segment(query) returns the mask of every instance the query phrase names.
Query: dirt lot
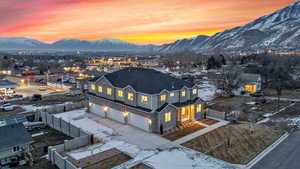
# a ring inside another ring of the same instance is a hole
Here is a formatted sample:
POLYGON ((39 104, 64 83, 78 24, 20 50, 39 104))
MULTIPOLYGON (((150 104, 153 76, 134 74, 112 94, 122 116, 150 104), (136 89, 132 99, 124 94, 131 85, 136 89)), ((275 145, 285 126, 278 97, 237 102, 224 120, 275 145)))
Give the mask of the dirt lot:
POLYGON ((72 138, 62 133, 50 128, 46 127, 45 129, 35 130, 30 132, 30 134, 34 134, 42 132, 47 133, 47 134, 40 136, 33 137, 32 150, 32 154, 33 160, 34 162, 33 167, 24 166, 20 167, 17 168, 19 169, 57 169, 57 167, 53 165, 46 159, 44 157, 47 153, 47 147, 56 145, 61 144, 65 141, 63 140, 68 140, 72 139, 72 138))
POLYGON ((153 169, 144 164, 139 164, 135 166, 129 169, 153 169))
POLYGON ((117 155, 102 161, 101 162, 89 167, 83 168, 86 169, 110 169, 127 161, 131 159, 128 155, 121 153, 117 155))
POLYGON ((253 134, 251 134, 250 125, 246 124, 235 124, 221 127, 213 131, 192 140, 183 144, 185 146, 212 156, 219 159, 233 163, 240 164, 245 164, 255 157, 258 154, 280 137, 282 133, 274 130, 269 127, 260 125, 255 125, 253 134), (229 139, 231 144, 228 146, 229 139))
MULTIPOLYGON (((282 92, 282 96, 280 97, 284 98, 299 99, 300 97, 300 90, 283 90, 282 92)), ((272 89, 265 89, 264 91, 267 96, 277 97, 277 93, 276 90, 272 89)))
POLYGON ((219 111, 224 112, 239 111, 241 112, 239 116, 238 120, 251 122, 252 121, 256 122, 264 118, 263 115, 269 113, 275 112, 282 108, 283 108, 291 104, 290 102, 286 101, 280 101, 278 106, 277 100, 266 100, 250 97, 237 96, 235 97, 227 98, 221 97, 217 98, 209 108, 219 111))
POLYGON ((43 100, 35 101, 30 100, 32 99, 21 100, 23 101, 18 101, 10 102, 13 104, 23 105, 34 104, 40 106, 46 105, 59 104, 67 102, 75 102, 82 101, 85 97, 82 95, 77 96, 65 95, 53 95, 49 96, 45 96, 41 99, 43 100))
POLYGON ((26 111, 20 107, 18 107, 12 111, 5 111, 0 109, 0 119, 5 118, 14 117, 20 113, 24 111, 26 111))
POLYGON ((173 141, 188 135, 192 133, 205 128, 204 126, 199 124, 200 123, 194 122, 192 123, 186 124, 189 126, 185 126, 185 128, 179 130, 165 135, 162 137, 164 137, 172 141, 173 141))

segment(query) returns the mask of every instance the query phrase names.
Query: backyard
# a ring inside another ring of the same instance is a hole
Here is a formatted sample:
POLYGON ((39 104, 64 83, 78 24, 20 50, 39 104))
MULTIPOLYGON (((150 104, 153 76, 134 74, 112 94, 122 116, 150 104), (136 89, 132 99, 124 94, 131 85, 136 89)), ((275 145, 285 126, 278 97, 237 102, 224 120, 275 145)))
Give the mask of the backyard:
POLYGON ((198 137, 183 144, 184 146, 209 155, 222 160, 227 161, 231 163, 242 164, 246 164, 257 155, 280 137, 284 133, 281 131, 276 131, 269 127, 262 125, 253 125, 252 127, 248 124, 235 124, 221 127, 206 134, 198 137))

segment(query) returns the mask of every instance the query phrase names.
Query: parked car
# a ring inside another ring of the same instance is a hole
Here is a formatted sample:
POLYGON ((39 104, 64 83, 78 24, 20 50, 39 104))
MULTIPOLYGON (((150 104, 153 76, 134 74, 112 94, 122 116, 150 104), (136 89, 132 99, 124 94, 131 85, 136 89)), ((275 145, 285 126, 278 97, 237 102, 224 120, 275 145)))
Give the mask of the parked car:
POLYGON ((37 101, 42 100, 42 95, 38 94, 34 94, 32 97, 32 101, 37 101))
POLYGON ((250 94, 250 96, 255 97, 261 97, 265 96, 265 93, 262 91, 257 91, 257 92, 250 94))
POLYGON ((46 91, 47 89, 47 87, 45 86, 40 86, 39 89, 41 91, 46 91))
POLYGON ((7 103, 3 104, 1 107, 0 105, 0 109, 4 110, 5 111, 13 111, 15 108, 15 106, 10 104, 11 103, 7 103))

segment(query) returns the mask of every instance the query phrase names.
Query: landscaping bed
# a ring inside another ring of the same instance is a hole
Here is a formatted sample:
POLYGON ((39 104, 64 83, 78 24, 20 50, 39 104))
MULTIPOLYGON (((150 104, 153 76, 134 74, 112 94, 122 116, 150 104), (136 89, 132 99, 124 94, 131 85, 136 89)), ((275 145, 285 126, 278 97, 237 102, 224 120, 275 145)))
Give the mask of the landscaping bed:
POLYGON ((129 169, 152 169, 152 168, 142 163, 140 164, 139 164, 129 169))
POLYGON ((123 163, 130 160, 132 158, 127 155, 123 153, 119 153, 119 154, 104 160, 91 166, 84 168, 85 169, 110 169, 123 163))
POLYGON ((209 155, 222 160, 227 161, 231 163, 242 164, 246 164, 255 157, 266 148, 278 139, 283 133, 282 131, 276 131, 269 127, 262 125, 255 125, 252 127, 248 124, 235 124, 221 127, 206 134, 198 137, 181 145, 209 155), (253 131, 253 133, 250 132, 253 131))
POLYGON ((189 127, 184 128, 174 132, 167 134, 162 137, 164 137, 172 141, 176 140, 188 135, 197 131, 205 128, 205 127, 196 122, 194 124, 189 127))

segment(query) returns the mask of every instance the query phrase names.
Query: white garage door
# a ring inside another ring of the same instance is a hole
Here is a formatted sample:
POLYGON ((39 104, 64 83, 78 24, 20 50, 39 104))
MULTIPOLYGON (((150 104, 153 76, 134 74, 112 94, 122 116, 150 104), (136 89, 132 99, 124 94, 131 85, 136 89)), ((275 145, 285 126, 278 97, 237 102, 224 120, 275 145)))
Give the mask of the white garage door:
POLYGON ((125 123, 124 117, 122 112, 118 111, 114 109, 111 109, 111 107, 107 113, 108 118, 115 120, 122 123, 125 123))
POLYGON ((90 111, 95 114, 102 116, 100 117, 105 117, 105 114, 102 106, 92 103, 91 103, 90 107, 90 111))
POLYGON ((128 119, 128 123, 143 130, 148 131, 149 131, 148 118, 146 118, 142 116, 131 113, 129 113, 128 119))

